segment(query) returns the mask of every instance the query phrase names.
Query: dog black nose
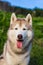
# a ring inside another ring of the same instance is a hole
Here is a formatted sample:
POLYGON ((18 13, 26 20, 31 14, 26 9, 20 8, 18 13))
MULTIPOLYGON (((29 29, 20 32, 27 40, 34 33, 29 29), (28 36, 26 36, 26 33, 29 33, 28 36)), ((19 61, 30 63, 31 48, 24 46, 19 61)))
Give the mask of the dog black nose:
POLYGON ((19 34, 18 37, 18 39, 22 39, 23 38, 22 34, 19 34))

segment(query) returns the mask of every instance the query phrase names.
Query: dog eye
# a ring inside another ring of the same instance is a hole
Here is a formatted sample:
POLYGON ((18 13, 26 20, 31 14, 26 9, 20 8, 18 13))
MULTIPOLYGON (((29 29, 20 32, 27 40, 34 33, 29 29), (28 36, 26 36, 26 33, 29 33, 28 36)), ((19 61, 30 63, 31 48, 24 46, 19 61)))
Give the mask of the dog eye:
POLYGON ((15 28, 15 30, 18 30, 18 28, 15 28))
POLYGON ((23 30, 26 30, 26 28, 23 28, 23 30))

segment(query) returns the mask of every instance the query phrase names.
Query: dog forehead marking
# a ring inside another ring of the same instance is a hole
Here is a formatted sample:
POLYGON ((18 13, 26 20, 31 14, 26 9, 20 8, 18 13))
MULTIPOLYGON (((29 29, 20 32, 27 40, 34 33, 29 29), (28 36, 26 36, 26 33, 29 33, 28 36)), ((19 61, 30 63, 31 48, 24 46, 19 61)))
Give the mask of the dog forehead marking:
POLYGON ((16 23, 18 23, 21 28, 22 24, 25 24, 26 22, 27 21, 23 18, 17 18, 16 23))
POLYGON ((17 21, 27 21, 23 18, 17 18, 17 21))

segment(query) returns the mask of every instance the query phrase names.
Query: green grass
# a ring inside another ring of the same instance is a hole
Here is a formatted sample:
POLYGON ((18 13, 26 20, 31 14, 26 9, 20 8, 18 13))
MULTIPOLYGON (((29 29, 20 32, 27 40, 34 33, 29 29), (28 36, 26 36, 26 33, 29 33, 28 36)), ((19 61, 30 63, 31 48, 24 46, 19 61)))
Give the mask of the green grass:
MULTIPOLYGON (((33 25, 34 37, 32 49, 30 63, 30 65, 43 65, 43 17, 33 17, 33 25)), ((5 42, 6 42, 7 36, 7 31, 9 27, 10 23, 11 12, 10 14, 10 12, 6 12, 0 11, 0 55, 3 51, 3 47, 5 42)), ((25 17, 22 15, 17 15, 17 17, 25 17)))

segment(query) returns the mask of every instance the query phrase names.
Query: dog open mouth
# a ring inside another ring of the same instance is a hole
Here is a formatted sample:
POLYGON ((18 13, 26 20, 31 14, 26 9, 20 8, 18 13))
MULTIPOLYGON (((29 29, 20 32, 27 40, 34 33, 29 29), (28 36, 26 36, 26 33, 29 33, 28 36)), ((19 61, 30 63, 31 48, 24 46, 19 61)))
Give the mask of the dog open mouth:
POLYGON ((17 48, 22 48, 23 44, 23 40, 17 40, 17 48))

